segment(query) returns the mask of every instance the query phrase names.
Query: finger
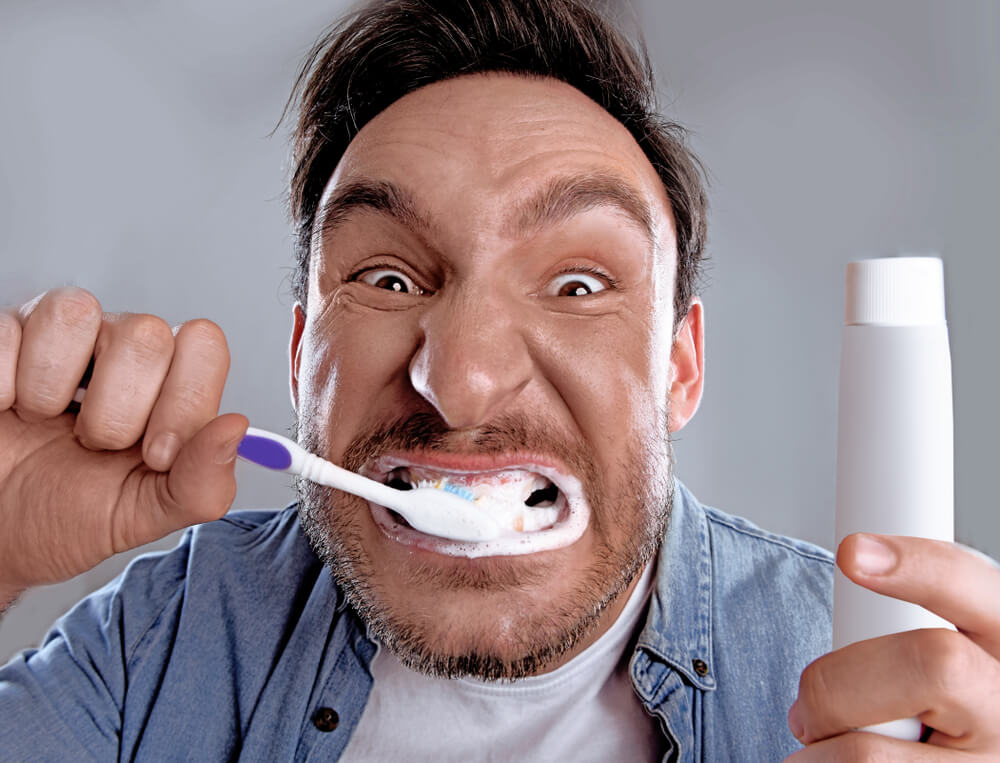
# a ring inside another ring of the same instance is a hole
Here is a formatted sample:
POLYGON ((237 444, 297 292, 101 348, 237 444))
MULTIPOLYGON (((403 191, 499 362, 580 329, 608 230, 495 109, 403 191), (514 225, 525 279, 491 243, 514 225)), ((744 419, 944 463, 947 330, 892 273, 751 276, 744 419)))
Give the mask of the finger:
POLYGON ((249 422, 243 415, 226 414, 211 421, 183 445, 169 473, 162 473, 136 469, 124 487, 120 505, 129 512, 123 512, 120 528, 116 531, 115 550, 134 547, 162 537, 180 528, 217 519, 226 513, 236 496, 235 462, 238 445, 245 433, 249 422))
POLYGON ((1000 744, 1000 664, 965 636, 947 629, 923 629, 857 642, 823 656, 806 667, 801 676, 798 697, 789 712, 789 726, 796 738, 805 743, 821 740, 858 728, 913 716, 935 730, 935 741, 941 745, 971 749, 988 749, 1000 744))
POLYGON ((0 412, 7 410, 14 404, 17 361, 21 340, 21 330, 20 323, 12 312, 0 311, 0 412))
POLYGON ((993 656, 1000 659, 1000 566, 986 556, 956 544, 918 538, 883 535, 855 534, 844 539, 838 550, 837 563, 846 576, 858 584, 882 594, 918 604, 946 619, 993 656))
POLYGON ((217 325, 207 320, 194 320, 184 324, 177 330, 174 355, 170 368, 150 417, 143 446, 143 459, 149 467, 163 472, 170 469, 182 445, 217 415, 230 365, 230 357, 225 336, 217 325))
POLYGON ((101 307, 96 298, 85 290, 74 287, 50 290, 20 309, 21 339, 16 369, 14 408, 20 417, 28 421, 36 421, 57 416, 63 412, 76 392, 79 379, 88 365, 101 324, 101 307))
POLYGON ((85 398, 81 404, 74 431, 83 445, 93 450, 121 450, 132 446, 141 438, 171 361, 174 341, 170 326, 152 314, 105 314, 94 350, 94 367, 85 398))
POLYGON ((932 745, 903 741, 871 733, 858 731, 849 733, 809 745, 785 759, 785 763, 855 763, 859 761, 899 761, 899 763, 962 762, 977 759, 974 755, 961 750, 943 749, 932 745))

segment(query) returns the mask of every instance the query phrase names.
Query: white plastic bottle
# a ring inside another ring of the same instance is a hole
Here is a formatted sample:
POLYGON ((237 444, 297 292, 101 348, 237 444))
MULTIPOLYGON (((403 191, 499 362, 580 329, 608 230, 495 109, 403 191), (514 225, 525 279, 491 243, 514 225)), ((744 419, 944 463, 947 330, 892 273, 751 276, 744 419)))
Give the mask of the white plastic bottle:
MULTIPOLYGON (((836 544, 855 531, 953 540, 953 433, 951 368, 944 295, 942 260, 932 257, 901 257, 858 261, 848 264, 845 325, 843 332, 839 393, 836 489, 836 544)), ((952 627, 947 622, 919 606, 873 593, 849 581, 838 569, 835 574, 833 649, 858 641, 901 631, 929 627, 952 627)), ((920 737, 921 723, 913 717, 864 729, 912 741, 920 737)))

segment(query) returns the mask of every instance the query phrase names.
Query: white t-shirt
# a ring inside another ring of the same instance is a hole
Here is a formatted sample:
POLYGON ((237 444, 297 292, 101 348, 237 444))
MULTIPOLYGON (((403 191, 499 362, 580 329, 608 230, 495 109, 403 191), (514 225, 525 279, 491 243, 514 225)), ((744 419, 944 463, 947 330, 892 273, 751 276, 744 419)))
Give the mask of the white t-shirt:
POLYGON ((622 613, 608 631, 575 658, 552 672, 511 682, 431 678, 407 669, 388 650, 379 648, 371 666, 374 682, 365 710, 341 760, 350 761, 431 760, 451 761, 646 761, 662 759, 663 747, 658 720, 647 713, 635 694, 628 673, 628 643, 644 619, 655 563, 648 564, 622 613))

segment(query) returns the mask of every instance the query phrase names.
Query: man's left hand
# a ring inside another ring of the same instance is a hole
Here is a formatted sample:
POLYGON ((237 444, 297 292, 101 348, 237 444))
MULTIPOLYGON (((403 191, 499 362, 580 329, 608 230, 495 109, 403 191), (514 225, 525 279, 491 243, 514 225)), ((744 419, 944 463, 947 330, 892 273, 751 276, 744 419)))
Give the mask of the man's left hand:
POLYGON ((858 534, 846 537, 838 549, 837 564, 849 579, 876 592, 920 605, 953 623, 959 630, 925 629, 899 633, 855 643, 818 658, 803 671, 797 699, 789 713, 789 727, 805 748, 786 759, 791 762, 855 760, 943 761, 1000 760, 1000 567, 984 556, 956 544, 907 537, 858 534), (932 730, 926 744, 898 740, 857 729, 882 722, 914 716, 932 730))

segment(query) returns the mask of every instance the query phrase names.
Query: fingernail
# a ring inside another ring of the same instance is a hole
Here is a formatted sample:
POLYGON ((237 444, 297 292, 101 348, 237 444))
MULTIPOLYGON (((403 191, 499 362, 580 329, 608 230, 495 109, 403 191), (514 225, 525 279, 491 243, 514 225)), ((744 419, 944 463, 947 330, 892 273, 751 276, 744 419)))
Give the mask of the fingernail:
POLYGON ((873 536, 861 533, 857 538, 855 548, 855 562, 859 570, 867 574, 878 575, 887 573, 895 567, 897 560, 895 552, 887 545, 873 536))
POLYGON ((804 733, 804 726, 799 716, 798 702, 796 701, 789 710, 788 717, 788 725, 794 737, 802 742, 802 740, 804 733))
POLYGON ((243 435, 223 444, 217 452, 216 463, 222 465, 230 463, 234 461, 238 454, 238 448, 243 439, 243 435))
POLYGON ((167 432, 158 434, 149 445, 146 461, 152 468, 162 471, 169 469, 180 447, 180 440, 175 434, 167 432))

